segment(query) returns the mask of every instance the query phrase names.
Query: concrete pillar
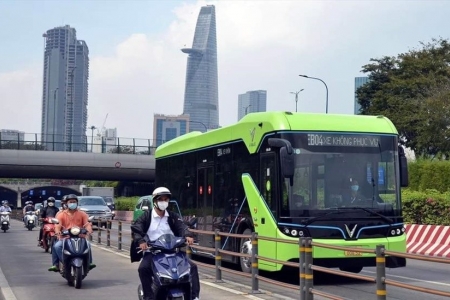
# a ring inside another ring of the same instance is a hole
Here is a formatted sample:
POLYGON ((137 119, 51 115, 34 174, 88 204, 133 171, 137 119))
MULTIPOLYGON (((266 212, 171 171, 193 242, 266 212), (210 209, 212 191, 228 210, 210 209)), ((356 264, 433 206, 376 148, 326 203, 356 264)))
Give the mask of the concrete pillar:
POLYGON ((17 204, 16 208, 18 207, 22 207, 21 198, 21 193, 22 191, 20 187, 17 187, 17 204))

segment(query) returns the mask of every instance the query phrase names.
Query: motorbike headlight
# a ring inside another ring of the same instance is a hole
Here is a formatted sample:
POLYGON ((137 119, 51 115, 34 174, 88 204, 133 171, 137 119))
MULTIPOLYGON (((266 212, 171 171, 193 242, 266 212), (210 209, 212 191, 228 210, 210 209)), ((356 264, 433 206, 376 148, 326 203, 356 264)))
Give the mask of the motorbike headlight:
POLYGON ((158 276, 162 284, 170 284, 174 283, 174 282, 173 278, 169 277, 165 275, 161 275, 163 274, 158 273, 159 276, 158 276))
POLYGON ((79 227, 73 227, 70 229, 70 233, 73 235, 79 235, 81 230, 80 229, 79 227))

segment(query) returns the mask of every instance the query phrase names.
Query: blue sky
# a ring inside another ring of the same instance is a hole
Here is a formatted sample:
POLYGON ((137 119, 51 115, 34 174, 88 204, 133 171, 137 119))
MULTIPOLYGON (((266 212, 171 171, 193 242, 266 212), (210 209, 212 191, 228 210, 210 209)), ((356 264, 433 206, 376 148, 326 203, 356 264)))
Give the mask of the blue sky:
POLYGON ((216 4, 219 75, 219 93, 220 125, 227 125, 237 121, 237 95, 250 90, 266 89, 268 96, 267 110, 295 110, 294 96, 288 92, 304 89, 299 95, 299 112, 325 112, 325 89, 320 82, 297 77, 301 73, 323 79, 329 86, 329 113, 352 113, 354 97, 354 76, 361 76, 361 66, 369 62, 369 58, 397 54, 418 46, 420 41, 429 41, 434 37, 450 38, 450 31, 447 19, 450 11, 450 1, 282 1, 155 1, 137 0, 133 1, 79 0, 0 0, 0 100, 2 104, 0 111, 0 128, 17 129, 31 133, 40 131, 42 96, 43 33, 50 28, 67 24, 77 29, 77 38, 86 41, 90 52, 90 65, 88 125, 100 126, 108 112, 106 127, 116 127, 120 137, 153 138, 153 113, 182 114, 185 75, 187 56, 180 51, 182 47, 191 45, 199 9, 204 4, 216 4))

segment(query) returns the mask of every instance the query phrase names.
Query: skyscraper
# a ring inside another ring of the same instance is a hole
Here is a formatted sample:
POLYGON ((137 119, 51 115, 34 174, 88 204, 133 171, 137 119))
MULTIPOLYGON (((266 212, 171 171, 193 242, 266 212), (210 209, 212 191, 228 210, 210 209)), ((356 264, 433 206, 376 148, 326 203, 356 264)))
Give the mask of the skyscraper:
POLYGON ((181 51, 188 54, 186 76, 183 114, 188 114, 192 123, 190 127, 192 131, 205 131, 203 124, 209 129, 218 128, 219 122, 218 87, 217 49, 215 7, 211 5, 201 7, 196 26, 192 48, 183 48, 181 51))
POLYGON ((355 77, 355 90, 354 109, 354 114, 358 114, 360 113, 360 109, 361 107, 358 102, 358 97, 357 99, 356 93, 357 89, 365 84, 369 81, 369 78, 367 77, 355 77))
POLYGON ((189 132, 189 115, 184 115, 174 116, 159 114, 154 114, 153 137, 153 146, 156 147, 160 146, 162 144, 188 132, 189 132))
POLYGON ((242 118, 247 114, 251 112, 265 112, 267 104, 267 90, 257 90, 255 91, 249 91, 244 94, 238 95, 238 122, 242 118))
POLYGON ((86 151, 86 137, 89 69, 89 51, 85 42, 76 38, 76 30, 67 25, 48 30, 43 36, 45 40, 42 105, 41 138, 43 144, 48 150, 69 151, 86 151))

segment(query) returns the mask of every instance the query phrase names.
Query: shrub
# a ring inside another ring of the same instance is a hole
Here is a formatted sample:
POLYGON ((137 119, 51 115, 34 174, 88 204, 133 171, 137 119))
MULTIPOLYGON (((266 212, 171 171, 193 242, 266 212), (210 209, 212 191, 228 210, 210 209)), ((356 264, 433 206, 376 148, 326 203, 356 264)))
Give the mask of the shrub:
POLYGON ((435 225, 450 225, 450 192, 442 193, 434 189, 428 189, 422 192, 409 189, 402 189, 403 212, 404 222, 412 224, 435 225))
POLYGON ((118 197, 120 198, 116 198, 116 203, 115 201, 117 211, 132 211, 134 210, 136 205, 139 198, 140 197, 118 197))

